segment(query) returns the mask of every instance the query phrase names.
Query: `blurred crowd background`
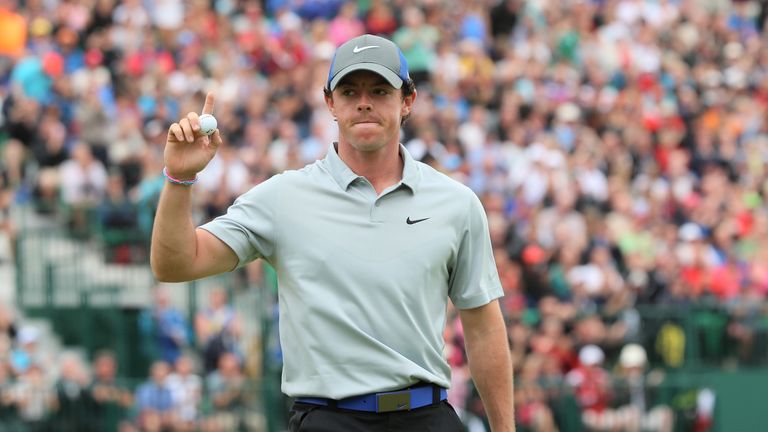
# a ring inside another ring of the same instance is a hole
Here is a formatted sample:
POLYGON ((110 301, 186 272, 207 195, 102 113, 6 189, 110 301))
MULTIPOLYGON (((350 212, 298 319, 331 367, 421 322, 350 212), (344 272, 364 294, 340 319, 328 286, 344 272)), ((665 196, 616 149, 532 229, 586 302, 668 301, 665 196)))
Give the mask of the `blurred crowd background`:
MULTIPOLYGON (((402 141, 413 156, 471 187, 481 199, 487 212, 496 261, 506 295, 502 300, 516 369, 516 413, 519 430, 711 430, 717 398, 710 389, 670 385, 670 373, 692 363, 727 369, 768 364, 768 204, 768 123, 768 46, 764 26, 768 7, 765 1, 707 0, 356 0, 123 0, 0 0, 0 222, 2 259, 13 261, 15 239, 24 233, 12 210, 20 206, 57 221, 75 238, 98 236, 107 246, 108 261, 120 264, 144 263, 154 209, 162 184, 162 152, 168 126, 190 111, 200 111, 206 91, 215 91, 218 125, 225 142, 195 187, 194 217, 200 224, 224 212, 234 198, 272 175, 322 158, 338 133, 321 92, 335 47, 360 33, 375 33, 391 38, 402 48, 418 90, 417 106, 402 131, 402 141)), ((67 404, 84 403, 92 413, 121 408, 122 430, 259 430, 264 420, 248 415, 227 416, 247 392, 247 359, 226 291, 220 291, 194 316, 163 303, 164 289, 158 288, 139 323, 147 343, 157 342, 145 385, 101 388, 102 374, 120 377, 119 358, 108 352, 94 353, 85 365, 54 352, 48 360, 34 358, 34 328, 0 324, 6 339, 0 352, 0 426, 84 430, 89 423, 66 415, 67 404), (45 389, 32 401, 22 397, 34 386, 45 389)), ((454 370, 450 398, 471 431, 485 430, 482 406, 469 380, 460 324, 453 310, 446 331, 446 353, 454 370)), ((247 284, 264 284, 264 270, 254 265, 244 270, 247 284)))

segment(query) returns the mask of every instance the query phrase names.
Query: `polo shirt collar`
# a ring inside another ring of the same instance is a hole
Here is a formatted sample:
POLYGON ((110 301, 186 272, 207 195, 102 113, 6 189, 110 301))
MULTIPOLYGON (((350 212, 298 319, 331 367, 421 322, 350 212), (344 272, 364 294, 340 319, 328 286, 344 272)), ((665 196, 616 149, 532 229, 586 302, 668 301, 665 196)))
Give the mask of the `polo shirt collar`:
POLYGON ((412 157, 405 147, 400 143, 400 153, 404 163, 403 175, 401 183, 409 188, 413 192, 415 192, 420 178, 419 173, 419 168, 417 162, 412 157))
MULTIPOLYGON (((353 172, 339 156, 336 147, 338 143, 332 143, 325 159, 331 175, 336 182, 342 189, 346 191, 351 183, 359 177, 361 177, 353 172)), ((400 153, 404 162, 403 175, 400 183, 404 185, 415 192, 420 177, 417 163, 402 144, 399 145, 400 153)))
POLYGON ((359 177, 343 162, 339 156, 336 148, 338 144, 334 142, 328 151, 325 161, 330 173, 333 178, 341 188, 341 189, 346 191, 350 184, 359 177))

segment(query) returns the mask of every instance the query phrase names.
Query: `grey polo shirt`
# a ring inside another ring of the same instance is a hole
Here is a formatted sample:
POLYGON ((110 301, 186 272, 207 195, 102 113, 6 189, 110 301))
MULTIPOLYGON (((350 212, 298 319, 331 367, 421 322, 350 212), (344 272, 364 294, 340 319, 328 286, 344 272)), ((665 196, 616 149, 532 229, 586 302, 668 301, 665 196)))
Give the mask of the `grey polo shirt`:
POLYGON ((338 399, 350 396, 402 388, 421 380, 449 387, 451 370, 445 358, 443 337, 448 296, 458 308, 475 308, 503 295, 492 253, 486 217, 478 197, 468 188, 420 162, 415 161, 401 145, 400 151, 405 163, 402 181, 377 195, 369 181, 351 171, 332 146, 325 158, 303 168, 276 175, 239 197, 224 215, 202 226, 233 249, 241 265, 263 257, 277 270, 279 284, 280 338, 284 356, 282 391, 289 396, 312 396, 338 399))

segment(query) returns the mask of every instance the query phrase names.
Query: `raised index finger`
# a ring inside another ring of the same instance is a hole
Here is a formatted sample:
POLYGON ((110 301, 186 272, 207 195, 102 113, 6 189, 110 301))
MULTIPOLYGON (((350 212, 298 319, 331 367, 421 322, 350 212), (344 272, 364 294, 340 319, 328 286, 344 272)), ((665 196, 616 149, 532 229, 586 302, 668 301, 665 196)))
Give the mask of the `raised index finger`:
POLYGON ((205 102, 202 110, 202 114, 213 114, 214 104, 215 98, 213 93, 209 91, 206 95, 205 102))

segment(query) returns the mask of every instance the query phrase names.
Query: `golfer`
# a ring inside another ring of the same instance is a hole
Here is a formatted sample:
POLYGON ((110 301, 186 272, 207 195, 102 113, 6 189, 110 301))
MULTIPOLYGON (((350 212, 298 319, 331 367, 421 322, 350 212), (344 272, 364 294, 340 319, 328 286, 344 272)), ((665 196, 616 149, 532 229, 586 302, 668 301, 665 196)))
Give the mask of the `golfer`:
MULTIPOLYGON (((335 53, 324 90, 326 105, 338 124, 339 136, 324 158, 301 169, 276 175, 239 197, 225 214, 197 228, 191 218, 192 194, 197 175, 211 161, 223 139, 217 130, 210 137, 200 132, 199 117, 194 111, 169 127, 164 156, 166 182, 155 218, 150 262, 157 279, 170 282, 189 281, 232 270, 261 257, 277 270, 279 285, 280 335, 284 358, 282 392, 296 399, 289 419, 291 431, 462 431, 463 425, 445 398, 451 371, 444 355, 443 335, 449 297, 459 311, 464 333, 471 374, 482 399, 493 431, 514 431, 512 368, 505 326, 497 299, 503 295, 492 253, 486 217, 480 201, 471 190, 430 167, 414 160, 399 142, 400 127, 412 111, 417 93, 401 50, 388 39, 366 34, 345 42, 335 53)), ((201 113, 214 114, 214 95, 208 93, 201 113)))

